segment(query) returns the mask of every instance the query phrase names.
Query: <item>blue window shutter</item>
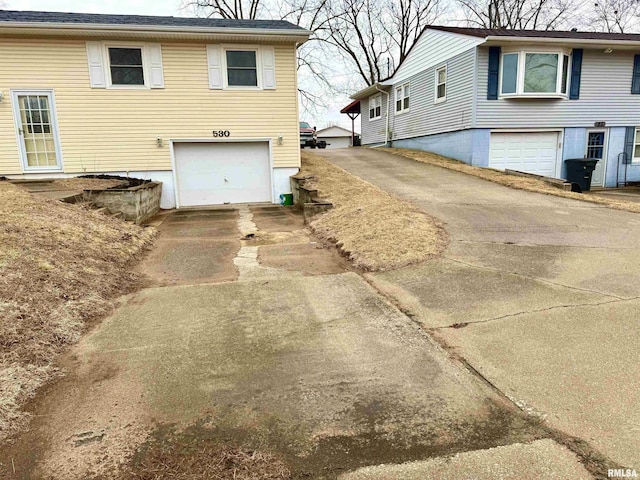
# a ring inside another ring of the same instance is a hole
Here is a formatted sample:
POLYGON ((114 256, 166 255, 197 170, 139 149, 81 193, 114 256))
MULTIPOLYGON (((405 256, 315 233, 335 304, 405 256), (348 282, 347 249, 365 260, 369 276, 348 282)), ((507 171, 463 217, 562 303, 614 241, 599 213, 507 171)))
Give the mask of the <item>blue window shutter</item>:
POLYGON ((498 100, 499 69, 501 49, 500 47, 489 47, 488 83, 487 100, 498 100))
POLYGON ((632 79, 631 94, 640 94, 640 55, 635 55, 634 58, 633 74, 632 79))
POLYGON ((569 97, 570 100, 575 100, 579 99, 580 88, 581 74, 582 61, 583 57, 583 49, 573 49, 572 55, 571 70, 570 84, 569 97))
POLYGON ((635 133, 635 127, 626 127, 624 148, 625 158, 624 163, 628 164, 632 162, 633 158, 634 141, 635 133))

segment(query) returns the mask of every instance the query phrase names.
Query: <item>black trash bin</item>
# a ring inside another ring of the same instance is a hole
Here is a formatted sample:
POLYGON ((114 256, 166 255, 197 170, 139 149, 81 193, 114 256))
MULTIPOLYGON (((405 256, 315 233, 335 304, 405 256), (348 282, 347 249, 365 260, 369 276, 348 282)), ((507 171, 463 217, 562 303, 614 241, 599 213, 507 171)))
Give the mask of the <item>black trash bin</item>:
POLYGON ((577 184, 580 188, 581 191, 589 191, 593 172, 599 159, 587 158, 580 158, 578 159, 569 159, 565 160, 567 181, 577 184))

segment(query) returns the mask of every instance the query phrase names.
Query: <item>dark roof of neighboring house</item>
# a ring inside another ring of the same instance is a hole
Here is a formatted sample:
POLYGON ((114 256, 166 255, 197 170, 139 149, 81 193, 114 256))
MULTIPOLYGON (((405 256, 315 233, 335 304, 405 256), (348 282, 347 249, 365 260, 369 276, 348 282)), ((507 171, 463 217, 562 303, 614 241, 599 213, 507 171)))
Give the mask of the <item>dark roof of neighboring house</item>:
POLYGON ((539 38, 577 39, 578 40, 615 40, 640 41, 640 34, 609 33, 576 31, 534 30, 493 29, 438 26, 429 26, 426 28, 437 30, 484 38, 492 36, 539 38))
POLYGON ((244 29, 291 30, 303 30, 302 28, 286 21, 280 20, 244 20, 209 18, 197 18, 161 16, 119 15, 102 14, 68 13, 33 11, 20 11, 0 10, 0 22, 25 23, 47 23, 97 25, 129 25, 133 26, 203 28, 219 29, 223 28, 244 29))
POLYGON ((340 113, 346 114, 347 113, 360 113, 361 111, 360 100, 356 99, 348 105, 341 109, 340 113))

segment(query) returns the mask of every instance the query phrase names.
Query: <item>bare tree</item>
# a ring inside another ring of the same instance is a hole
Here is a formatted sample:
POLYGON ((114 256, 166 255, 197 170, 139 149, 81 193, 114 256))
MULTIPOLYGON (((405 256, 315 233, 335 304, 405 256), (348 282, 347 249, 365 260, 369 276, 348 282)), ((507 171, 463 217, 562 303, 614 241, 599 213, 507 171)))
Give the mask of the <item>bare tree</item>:
POLYGON ((402 62, 406 57, 409 51, 421 34, 425 26, 437 19, 441 10, 441 5, 439 0, 387 0, 387 7, 390 14, 388 18, 388 22, 385 22, 385 31, 397 48, 398 53, 397 56, 398 64, 402 62))
POLYGON ((639 27, 639 23, 640 5, 638 0, 598 0, 594 5, 593 16, 590 25, 598 31, 613 33, 624 33, 633 30, 637 31, 639 27))
POLYGON ((209 17, 218 17, 228 19, 257 19, 260 12, 262 0, 183 0, 183 8, 191 10, 197 15, 209 17))
POLYGON ((527 29, 550 30, 562 28, 568 20, 574 15, 576 0, 457 0, 465 11, 468 25, 487 28, 527 29))

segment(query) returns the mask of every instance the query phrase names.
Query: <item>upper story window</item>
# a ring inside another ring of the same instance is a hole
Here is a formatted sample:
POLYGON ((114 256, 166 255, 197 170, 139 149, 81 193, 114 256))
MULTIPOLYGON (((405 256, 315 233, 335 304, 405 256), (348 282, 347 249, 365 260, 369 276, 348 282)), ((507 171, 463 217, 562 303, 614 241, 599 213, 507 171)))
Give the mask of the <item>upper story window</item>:
POLYGON ((446 100, 446 91, 447 73, 447 69, 446 65, 436 69, 435 76, 435 103, 442 102, 446 100))
POLYGON ((405 112, 409 110, 409 103, 410 87, 409 83, 406 83, 395 88, 395 94, 395 109, 396 113, 401 113, 405 112))
POLYGON ((500 82, 500 92, 502 96, 535 96, 539 97, 560 96, 566 96, 568 90, 569 72, 569 53, 564 51, 545 52, 519 50, 517 51, 506 51, 502 55, 500 82))
POLYGON ((257 50, 243 50, 229 49, 225 51, 226 55, 227 79, 227 85, 231 87, 258 87, 258 75, 257 50))
POLYGON ((117 47, 108 47, 108 54, 110 75, 111 85, 123 85, 127 86, 136 85, 145 86, 145 81, 143 59, 143 49, 140 47, 129 47, 125 48, 117 47))
POLYGON ((94 41, 87 41, 86 45, 90 84, 91 88, 116 89, 164 89, 164 80, 162 56, 162 47, 160 43, 107 42, 94 41))
POLYGON ((372 120, 377 119, 381 117, 381 113, 382 97, 380 93, 370 98, 369 103, 369 119, 372 120))

